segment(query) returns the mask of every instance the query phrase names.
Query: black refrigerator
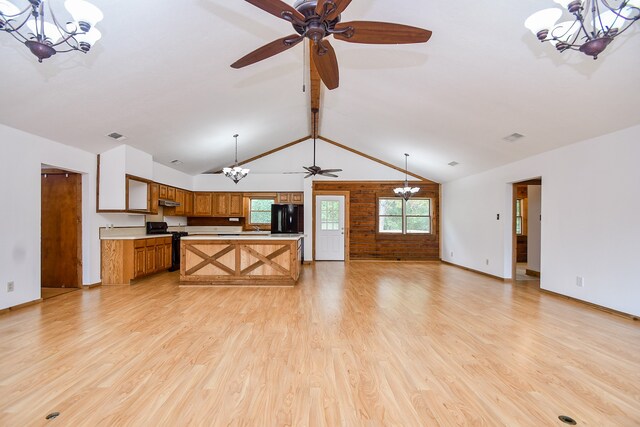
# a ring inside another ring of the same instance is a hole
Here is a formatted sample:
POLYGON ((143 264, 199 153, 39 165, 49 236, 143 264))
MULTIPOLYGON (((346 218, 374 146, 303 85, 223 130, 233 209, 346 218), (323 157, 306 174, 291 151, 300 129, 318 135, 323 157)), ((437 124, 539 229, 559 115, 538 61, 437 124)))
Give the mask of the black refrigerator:
POLYGON ((289 204, 273 204, 271 210, 271 233, 302 233, 304 230, 304 210, 303 205, 289 204))

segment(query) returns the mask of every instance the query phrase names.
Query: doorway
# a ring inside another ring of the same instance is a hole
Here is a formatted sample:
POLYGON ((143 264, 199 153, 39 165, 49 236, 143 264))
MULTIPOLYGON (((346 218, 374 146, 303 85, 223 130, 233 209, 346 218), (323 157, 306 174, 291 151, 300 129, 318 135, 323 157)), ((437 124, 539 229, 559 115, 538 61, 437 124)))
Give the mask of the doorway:
POLYGON ((314 219, 315 228, 314 231, 315 252, 314 259, 320 261, 344 261, 346 252, 346 227, 345 212, 346 196, 333 194, 331 195, 316 195, 314 202, 315 206, 314 219))
POLYGON ((41 292, 44 299, 82 288, 82 178, 80 174, 58 169, 51 168, 43 165, 41 172, 41 292))
POLYGON ((515 281, 536 281, 540 280, 541 236, 541 200, 542 182, 541 178, 513 183, 513 247, 512 276, 515 281))

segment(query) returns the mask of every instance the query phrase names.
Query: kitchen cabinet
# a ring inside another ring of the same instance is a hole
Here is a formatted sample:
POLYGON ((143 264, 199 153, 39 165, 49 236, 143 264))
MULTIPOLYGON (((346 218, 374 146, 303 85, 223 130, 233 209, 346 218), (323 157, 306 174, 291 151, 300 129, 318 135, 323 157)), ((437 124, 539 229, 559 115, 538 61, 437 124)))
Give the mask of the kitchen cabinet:
POLYGON ((167 200, 176 201, 176 188, 172 187, 167 187, 167 200))
POLYGON ((213 194, 213 216, 222 217, 239 217, 243 216, 243 193, 235 193, 217 192, 213 194))
POLYGON ((180 189, 175 189, 175 197, 174 201, 180 204, 179 206, 175 207, 175 208, 174 212, 176 216, 184 216, 185 212, 185 191, 180 189))
POLYGON ((153 238, 127 239, 106 239, 101 241, 101 272, 103 285, 129 285, 131 281, 167 269, 171 266, 171 250, 172 246, 171 237, 155 237, 153 238))
POLYGON ((167 194, 168 186, 166 185, 160 184, 159 187, 159 198, 162 199, 167 199, 167 194))
POLYGON ((194 209, 193 216, 213 216, 213 208, 212 210, 213 203, 212 198, 214 193, 208 192, 196 192, 194 198, 194 209))
POLYGON ((277 203, 282 204, 304 204, 304 193, 300 192, 289 192, 287 193, 277 193, 277 203))
POLYGON ((185 195, 185 204, 184 215, 187 216, 193 216, 194 214, 194 193, 186 190, 185 195))
POLYGON ((159 205, 158 203, 159 197, 159 185, 156 183, 151 183, 150 186, 150 199, 149 206, 150 204, 150 209, 149 209, 151 214, 157 214, 159 205))

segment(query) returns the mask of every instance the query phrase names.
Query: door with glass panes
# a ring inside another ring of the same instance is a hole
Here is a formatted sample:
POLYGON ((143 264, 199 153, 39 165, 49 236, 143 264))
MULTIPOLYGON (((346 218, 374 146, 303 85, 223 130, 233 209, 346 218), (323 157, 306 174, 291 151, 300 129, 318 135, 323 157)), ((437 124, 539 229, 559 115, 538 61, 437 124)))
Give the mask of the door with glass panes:
POLYGON ((316 242, 315 251, 315 260, 338 260, 343 261, 345 257, 345 236, 344 232, 345 196, 316 196, 316 218, 315 222, 316 226, 315 238, 316 242))

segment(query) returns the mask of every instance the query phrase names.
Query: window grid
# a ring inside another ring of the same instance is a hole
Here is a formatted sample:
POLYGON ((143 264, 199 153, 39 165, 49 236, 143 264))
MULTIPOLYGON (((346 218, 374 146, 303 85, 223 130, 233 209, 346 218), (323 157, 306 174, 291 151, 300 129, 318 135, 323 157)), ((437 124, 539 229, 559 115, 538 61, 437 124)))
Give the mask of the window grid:
POLYGON ((323 200, 320 207, 321 213, 321 220, 320 218, 321 225, 321 230, 326 231, 330 231, 339 230, 340 226, 339 221, 339 217, 340 205, 339 201, 329 201, 323 200))
POLYGON ((427 198, 413 198, 406 201, 404 199, 392 198, 379 198, 378 205, 378 232, 388 234, 431 234, 431 199, 427 198))
POLYGON ((249 207, 249 225, 271 225, 271 205, 275 202, 275 198, 250 198, 249 207))

